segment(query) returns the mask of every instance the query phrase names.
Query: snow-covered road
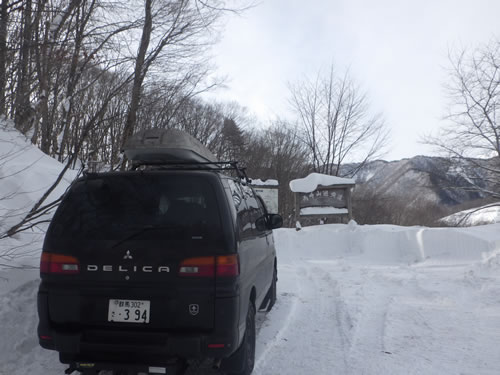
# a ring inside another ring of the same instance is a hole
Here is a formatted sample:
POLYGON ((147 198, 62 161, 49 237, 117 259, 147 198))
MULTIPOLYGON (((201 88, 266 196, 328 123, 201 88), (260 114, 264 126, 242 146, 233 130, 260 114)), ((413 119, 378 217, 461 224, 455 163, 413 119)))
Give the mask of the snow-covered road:
POLYGON ((283 265, 280 269, 280 300, 274 311, 266 316, 259 333, 256 374, 443 374, 498 374, 500 370, 499 350, 500 336, 500 284, 481 287, 461 269, 432 269, 401 267, 363 267, 349 266, 342 262, 303 260, 293 265, 283 265))
MULTIPOLYGON (((288 229, 277 230, 275 236, 279 259, 279 300, 270 314, 259 313, 255 375, 407 374, 500 374, 500 224, 477 228, 447 229, 409 228, 382 226, 333 225, 305 228, 299 232, 288 229)), ((38 273, 34 271, 11 271, 0 271, 0 320, 2 324, 2 338, 0 342, 0 374, 17 375, 34 374, 61 375, 65 367, 58 363, 56 353, 39 349, 35 335, 37 318, 35 303, 38 273)), ((210 370, 190 373, 207 374, 210 370)))
MULTIPOLYGON (((470 251, 457 247, 457 252, 434 259, 429 255, 424 262, 401 262, 407 254, 397 251, 394 258, 386 257, 387 262, 377 262, 364 250, 371 233, 357 229, 349 241, 342 241, 344 228, 331 229, 331 241, 325 242, 318 228, 305 228, 306 233, 282 231, 277 234, 281 263, 279 270, 279 302, 274 310, 264 318, 258 338, 256 375, 285 374, 500 374, 500 260, 494 251, 478 262, 463 262, 482 248, 480 244, 470 251)), ((387 255, 394 242, 402 246, 411 245, 397 237, 399 229, 389 227, 378 235, 386 240, 386 248, 373 249, 387 255)), ((449 241, 454 229, 443 230, 441 241, 449 241)), ((405 237, 410 241, 414 238, 405 231, 405 237)), ((433 244, 439 246, 439 241, 435 238, 433 244)), ((420 233, 415 228, 415 239, 420 233)))

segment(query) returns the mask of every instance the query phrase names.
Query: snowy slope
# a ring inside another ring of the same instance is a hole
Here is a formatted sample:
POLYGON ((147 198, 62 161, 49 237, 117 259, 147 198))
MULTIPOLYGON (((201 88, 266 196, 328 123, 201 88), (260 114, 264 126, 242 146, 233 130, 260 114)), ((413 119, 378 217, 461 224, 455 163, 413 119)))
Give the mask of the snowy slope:
MULTIPOLYGON (((13 225, 19 222, 29 211, 56 179, 63 167, 60 163, 42 152, 20 133, 14 129, 12 123, 4 120, 0 120, 0 237, 13 225)), ((12 238, 0 239, 0 267, 7 262, 10 266, 17 265, 31 265, 29 254, 39 251, 39 242, 47 224, 38 225, 31 230, 12 238)), ((60 197, 77 173, 68 170, 63 180, 46 201, 46 204, 60 197)))
MULTIPOLYGON (((470 228, 444 228, 402 227, 382 225, 374 226, 359 226, 352 222, 348 225, 328 225, 305 228, 298 232, 292 229, 281 229, 274 232, 279 262, 279 300, 270 314, 259 313, 255 375, 303 374, 499 374, 500 368, 500 224, 470 228)), ((0 270, 0 321, 6 322, 0 344, 0 374, 18 375, 31 374, 57 375, 63 372, 65 366, 59 365, 55 352, 45 351, 37 347, 35 301, 38 275, 34 270, 0 270)), ((212 374, 212 371, 193 371, 189 374, 212 374)))
POLYGON ((495 204, 487 205, 478 208, 461 211, 443 218, 440 221, 449 225, 468 226, 483 225, 485 224, 500 223, 500 201, 495 204))

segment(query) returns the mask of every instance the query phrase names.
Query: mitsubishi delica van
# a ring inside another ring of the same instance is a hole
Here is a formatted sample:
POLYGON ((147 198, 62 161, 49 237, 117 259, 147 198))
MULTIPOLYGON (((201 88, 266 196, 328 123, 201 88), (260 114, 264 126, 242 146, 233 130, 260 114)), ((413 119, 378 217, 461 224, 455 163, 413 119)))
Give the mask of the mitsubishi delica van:
POLYGON ((185 133, 174 130, 149 130, 135 135, 124 152, 133 165, 129 171, 102 173, 88 173, 73 183, 56 211, 45 238, 40 266, 41 280, 38 294, 39 342, 42 347, 59 352, 60 361, 68 366, 67 373, 99 374, 102 370, 116 374, 182 374, 192 361, 211 361, 219 373, 248 375, 252 373, 255 353, 255 315, 258 310, 270 310, 276 301, 277 259, 271 230, 282 225, 281 216, 268 214, 262 200, 252 190, 242 169, 235 163, 218 162, 199 142, 185 133))

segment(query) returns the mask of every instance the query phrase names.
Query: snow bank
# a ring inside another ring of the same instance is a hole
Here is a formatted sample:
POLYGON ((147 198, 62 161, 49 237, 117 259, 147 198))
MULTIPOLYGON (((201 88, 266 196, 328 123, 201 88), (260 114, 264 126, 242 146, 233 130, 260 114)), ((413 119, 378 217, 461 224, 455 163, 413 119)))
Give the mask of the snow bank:
POLYGON ((500 224, 474 228, 443 228, 403 227, 388 225, 360 226, 355 224, 348 225, 335 224, 308 227, 298 231, 291 229, 280 229, 275 232, 276 243, 280 250, 280 256, 287 257, 288 253, 299 253, 303 257, 307 257, 309 251, 313 251, 316 258, 320 256, 326 259, 339 258, 351 258, 355 261, 369 264, 400 265, 423 264, 428 265, 461 265, 484 261, 500 250, 500 224))
MULTIPOLYGON (((42 152, 36 147, 23 135, 16 130, 11 122, 0 119, 0 236, 23 218, 46 191, 53 183, 63 168, 62 164, 42 152)), ((40 246, 46 224, 41 224, 26 232, 11 238, 0 240, 0 257, 3 261, 12 262, 17 265, 27 265, 23 263, 14 262, 21 257, 31 260, 30 256, 34 253, 39 254, 40 246)), ((50 203, 62 195, 76 175, 76 171, 68 171, 59 185, 51 194, 45 202, 50 203)))
POLYGON ((303 193, 308 193, 316 190, 320 186, 345 185, 355 185, 355 181, 353 179, 345 178, 316 173, 310 173, 307 177, 290 181, 289 185, 291 190, 294 192, 303 193))
POLYGON ((496 223, 500 223, 500 202, 473 209, 462 211, 448 216, 441 219, 442 222, 451 225, 468 226, 472 226, 496 223))

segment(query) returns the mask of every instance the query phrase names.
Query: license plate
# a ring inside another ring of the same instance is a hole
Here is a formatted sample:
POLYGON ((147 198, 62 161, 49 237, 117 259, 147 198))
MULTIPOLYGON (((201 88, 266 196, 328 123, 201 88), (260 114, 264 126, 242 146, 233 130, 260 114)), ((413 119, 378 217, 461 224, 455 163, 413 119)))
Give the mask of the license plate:
POLYGON ((113 322, 143 323, 149 323, 150 315, 150 301, 140 300, 130 300, 114 299, 110 299, 109 302, 108 317, 108 321, 113 322))

